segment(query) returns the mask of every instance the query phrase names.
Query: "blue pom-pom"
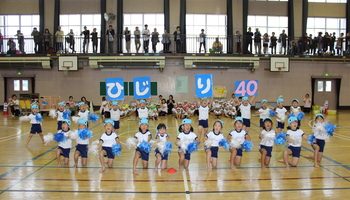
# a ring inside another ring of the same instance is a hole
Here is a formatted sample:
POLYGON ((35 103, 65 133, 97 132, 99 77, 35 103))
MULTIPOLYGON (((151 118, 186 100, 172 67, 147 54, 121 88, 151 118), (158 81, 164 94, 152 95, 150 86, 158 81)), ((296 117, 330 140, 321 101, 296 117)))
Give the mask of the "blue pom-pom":
POLYGON ((314 143, 316 139, 314 135, 313 134, 308 136, 308 141, 307 139, 308 143, 309 144, 313 144, 314 143))
POLYGON ((172 149, 173 146, 171 142, 166 142, 165 144, 164 151, 164 155, 167 155, 171 153, 172 149))
POLYGON ((192 153, 198 150, 198 143, 197 142, 194 142, 190 143, 187 147, 187 153, 191 154, 192 153))
POLYGON ((118 156, 120 156, 122 149, 121 145, 119 144, 114 144, 112 147, 112 151, 113 155, 118 156))
POLYGON ((280 145, 284 145, 286 142, 286 133, 280 133, 276 135, 275 139, 274 143, 275 141, 275 144, 280 145))
POLYGON ((99 117, 97 114, 91 113, 90 115, 89 113, 88 120, 94 122, 98 121, 99 117))
POLYGON ((223 139, 219 141, 219 146, 220 146, 227 150, 231 147, 230 146, 227 140, 225 139, 223 139))
POLYGON ((276 112, 274 110, 270 110, 269 113, 270 117, 275 117, 276 116, 276 112))
POLYGON ((92 133, 89 129, 85 128, 86 129, 82 129, 78 130, 78 134, 79 138, 83 140, 87 139, 92 138, 92 133))
POLYGON ((299 112, 297 118, 300 122, 304 117, 305 115, 303 112, 299 112))
POLYGON ((330 123, 326 123, 324 127, 328 135, 329 136, 333 136, 333 134, 336 128, 336 125, 334 125, 330 123))
POLYGON ((150 153, 151 151, 151 144, 145 141, 143 141, 143 143, 142 141, 138 147, 141 151, 143 151, 147 153, 150 153))
POLYGON ((70 119, 71 115, 71 111, 69 110, 65 110, 63 113, 63 119, 70 119))
POLYGON ((42 115, 41 117, 41 113, 40 115, 39 113, 35 115, 35 120, 38 122, 42 122, 43 120, 42 115))
POLYGON ((54 140, 59 143, 60 142, 62 142, 66 140, 67 139, 64 134, 65 133, 59 132, 55 134, 54 135, 54 140))
POLYGON ((242 149, 247 152, 250 152, 253 148, 253 143, 251 141, 247 140, 245 140, 242 145, 242 149))
POLYGON ((289 117, 287 118, 294 117, 296 116, 292 113, 291 113, 287 116, 289 117))

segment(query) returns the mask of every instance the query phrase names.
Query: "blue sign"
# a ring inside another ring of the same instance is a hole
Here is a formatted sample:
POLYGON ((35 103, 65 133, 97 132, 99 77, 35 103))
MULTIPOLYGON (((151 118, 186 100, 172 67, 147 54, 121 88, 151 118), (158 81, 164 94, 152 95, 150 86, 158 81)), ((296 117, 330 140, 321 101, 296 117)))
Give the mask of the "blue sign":
POLYGON ((150 77, 146 76, 144 77, 136 77, 133 79, 134 87, 134 98, 137 99, 146 99, 151 97, 151 81, 150 77))
POLYGON ((106 96, 107 100, 111 101, 118 100, 124 100, 124 82, 122 78, 108 78, 105 80, 106 84, 106 96))
POLYGON ((234 92, 235 96, 239 97, 244 96, 257 96, 258 94, 258 80, 239 80, 234 82, 234 88, 235 88, 234 92))
POLYGON ((211 98, 213 95, 213 81, 212 74, 197 74, 196 73, 195 78, 196 94, 197 98, 211 98))

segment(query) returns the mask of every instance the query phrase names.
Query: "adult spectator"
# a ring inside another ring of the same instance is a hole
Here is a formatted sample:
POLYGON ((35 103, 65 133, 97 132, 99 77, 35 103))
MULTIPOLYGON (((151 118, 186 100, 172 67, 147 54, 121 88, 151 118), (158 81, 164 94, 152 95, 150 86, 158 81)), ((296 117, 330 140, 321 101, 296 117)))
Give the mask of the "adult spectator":
POLYGON ((259 55, 261 54, 261 36, 262 36, 258 28, 256 28, 256 30, 254 34, 254 41, 255 53, 259 55))
POLYGON ((135 43, 136 53, 139 53, 139 50, 141 46, 140 37, 141 39, 141 33, 138 26, 137 28, 136 26, 134 33, 135 39, 135 43))
POLYGON ((222 54, 223 46, 221 42, 220 43, 218 36, 215 40, 215 41, 212 46, 212 49, 215 54, 222 54))
POLYGON ((181 53, 182 51, 182 46, 181 33, 180 26, 177 26, 175 32, 173 33, 174 37, 174 41, 176 45, 176 53, 181 53))
POLYGON ((157 51, 156 47, 158 42, 159 42, 159 33, 158 33, 156 28, 154 28, 154 30, 151 35, 152 48, 153 52, 154 53, 158 52, 157 51))
POLYGON ((162 36, 163 52, 164 53, 169 53, 169 48, 171 43, 170 34, 166 31, 168 30, 164 30, 164 34, 163 32, 162 36))
POLYGON ((167 101, 168 110, 168 114, 172 114, 173 112, 172 111, 174 107, 175 103, 175 100, 173 99, 173 95, 169 95, 169 99, 167 101))
POLYGON ((82 102, 86 103, 84 104, 87 105, 90 110, 90 101, 87 100, 85 96, 82 96, 81 98, 81 102, 82 102))
POLYGON ((115 31, 112 26, 113 25, 109 25, 109 27, 107 31, 106 32, 108 44, 108 53, 111 54, 113 53, 113 47, 115 35, 115 31))
POLYGON ((247 32, 246 33, 245 37, 246 39, 245 44, 246 42, 245 47, 245 53, 250 54, 252 53, 252 38, 254 34, 253 33, 251 30, 251 27, 249 27, 247 32), (249 46, 249 50, 248 48, 249 46))
POLYGON ((203 46, 204 52, 204 53, 208 52, 206 50, 206 38, 207 36, 204 31, 206 30, 202 29, 201 28, 201 33, 199 35, 199 43, 200 41, 199 53, 201 53, 202 46, 203 46))
POLYGON ((20 30, 17 30, 17 34, 14 36, 17 36, 17 39, 19 47, 19 51, 24 54, 25 53, 24 48, 24 37, 23 32, 22 34, 20 30))
POLYGON ((270 38, 270 42, 271 54, 276 54, 277 41, 277 37, 275 36, 275 32, 272 32, 272 36, 270 38))
POLYGON ((69 45, 69 47, 72 51, 72 53, 75 53, 75 38, 74 34, 73 29, 70 29, 70 31, 67 35, 67 36, 66 40, 69 45))
POLYGON ((150 32, 148 28, 148 27, 147 23, 145 26, 144 24, 144 29, 142 33, 143 37, 143 43, 144 53, 148 53, 149 51, 149 44, 150 36, 150 32))
POLYGON ((340 37, 339 36, 336 43, 337 55, 339 55, 339 56, 343 54, 343 47, 344 37, 344 33, 342 33, 341 32, 340 37))
POLYGON ((14 95, 16 94, 12 95, 11 100, 10 98, 9 104, 12 116, 15 117, 19 117, 20 113, 19 100, 18 100, 16 95, 14 95))
POLYGON ((320 32, 319 31, 317 38, 317 48, 318 50, 317 54, 320 55, 322 54, 323 50, 323 38, 322 34, 324 33, 320 32))
POLYGON ((83 35, 83 53, 85 53, 83 54, 88 53, 89 44, 90 40, 90 30, 88 30, 86 26, 84 26, 84 30, 82 31, 81 35, 83 35))
POLYGON ((128 53, 130 53, 131 37, 131 33, 128 28, 129 27, 125 27, 125 29, 123 33, 125 37, 126 47, 127 54, 128 53))
POLYGON ((59 53, 63 53, 63 45, 64 37, 64 33, 61 29, 61 26, 58 26, 57 30, 55 34, 56 40, 56 52, 59 53))
POLYGON ((234 42, 236 49, 236 53, 240 54, 241 52, 241 40, 242 36, 240 32, 238 31, 237 30, 234 36, 234 42))
POLYGON ((32 32, 31 35, 33 37, 34 43, 34 50, 35 54, 37 54, 39 49, 40 37, 40 32, 36 29, 38 28, 34 27, 32 32))
POLYGON ((44 49, 45 53, 49 53, 48 52, 51 46, 52 35, 49 30, 49 29, 46 28, 44 31, 43 37, 44 43, 44 49))
POLYGON ((98 36, 97 29, 95 28, 93 28, 93 30, 91 34, 91 38, 93 50, 93 53, 97 53, 98 45, 98 36))
POLYGON ((333 55, 335 55, 335 48, 336 38, 336 34, 334 31, 330 38, 330 53, 333 55))
POLYGON ((269 37, 267 33, 266 32, 263 36, 263 51, 264 55, 267 55, 268 53, 269 39, 269 37))
POLYGON ((346 41, 346 53, 348 54, 350 51, 350 33, 349 31, 346 35, 346 39, 345 37, 346 41))
POLYGON ((306 93, 303 100, 304 104, 304 105, 303 109, 305 113, 310 113, 312 105, 312 101, 310 96, 307 92, 307 95, 306 93))
POLYGON ((325 32, 323 39, 323 51, 325 54, 328 50, 329 45, 330 47, 331 38, 328 32, 325 32))
POLYGON ((8 49, 7 54, 14 55, 16 54, 16 44, 13 40, 13 38, 9 38, 9 39, 7 43, 8 49))
POLYGON ((3 51, 3 39, 4 39, 2 34, 0 29, 0 54, 3 53, 4 49, 3 51))
POLYGON ((280 54, 282 54, 282 49, 283 51, 283 55, 286 55, 287 51, 287 33, 286 35, 285 30, 282 30, 282 32, 279 36, 278 42, 281 43, 280 54))

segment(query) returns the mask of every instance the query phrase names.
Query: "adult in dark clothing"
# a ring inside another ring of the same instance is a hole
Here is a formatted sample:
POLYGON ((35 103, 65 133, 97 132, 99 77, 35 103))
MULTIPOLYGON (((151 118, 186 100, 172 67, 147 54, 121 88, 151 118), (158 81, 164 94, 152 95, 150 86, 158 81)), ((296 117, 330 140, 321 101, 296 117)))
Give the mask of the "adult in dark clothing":
POLYGON ((31 35, 33 37, 34 43, 34 51, 36 55, 38 53, 40 38, 40 32, 36 29, 38 28, 34 27, 32 32, 31 35))
POLYGON ((286 53, 287 47, 287 33, 286 35, 285 30, 282 30, 282 33, 280 34, 278 42, 282 44, 281 45, 280 54, 282 54, 282 50, 283 48, 283 52, 284 56, 287 52, 286 53))
POLYGON ((246 42, 245 48, 245 52, 246 54, 250 53, 251 55, 252 51, 252 38, 254 34, 253 33, 251 30, 251 27, 249 27, 247 33, 246 31, 245 40, 246 38, 245 44, 246 42), (249 52, 248 49, 248 45, 249 47, 249 52))
POLYGON ((169 95, 169 99, 167 100, 168 110, 168 114, 172 114, 173 113, 172 109, 173 110, 175 104, 175 100, 173 99, 173 95, 169 95))
POLYGON ((91 34, 91 38, 93 49, 93 53, 97 53, 98 45, 98 34, 96 30, 98 29, 94 28, 93 27, 93 32, 91 34))
POLYGON ((272 32, 272 36, 270 38, 270 42, 271 54, 276 54, 277 39, 276 35, 275 37, 275 32, 272 32))
POLYGON ((256 28, 256 30, 254 34, 254 40, 255 54, 261 55, 261 36, 262 36, 258 28, 256 28))
POLYGON ((89 31, 85 25, 84 27, 84 31, 82 31, 81 35, 83 35, 83 53, 88 53, 89 44, 90 40, 90 29, 89 31))
POLYGON ((109 25, 109 27, 107 31, 106 32, 108 44, 108 52, 109 54, 113 53, 113 47, 115 35, 115 31, 112 26, 113 25, 109 25))
POLYGON ((335 55, 335 46, 336 38, 336 34, 334 31, 330 38, 330 51, 332 55, 335 55))
POLYGON ((180 53, 182 52, 182 48, 181 33, 180 26, 177 26, 176 31, 172 34, 174 35, 174 39, 176 46, 176 53, 180 53))

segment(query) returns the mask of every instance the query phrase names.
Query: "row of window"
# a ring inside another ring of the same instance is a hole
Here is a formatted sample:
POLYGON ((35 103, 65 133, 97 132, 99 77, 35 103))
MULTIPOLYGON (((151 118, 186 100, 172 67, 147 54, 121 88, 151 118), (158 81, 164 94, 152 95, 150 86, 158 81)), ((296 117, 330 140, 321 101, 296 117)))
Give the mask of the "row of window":
MULTIPOLYGON (((347 0, 308 0, 308 2, 312 2, 323 3, 347 3, 347 0)), ((249 0, 252 1, 265 1, 263 2, 270 1, 282 1, 286 2, 289 0, 249 0)))

